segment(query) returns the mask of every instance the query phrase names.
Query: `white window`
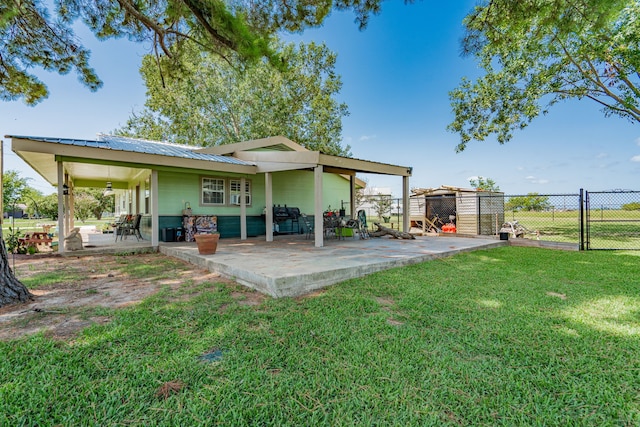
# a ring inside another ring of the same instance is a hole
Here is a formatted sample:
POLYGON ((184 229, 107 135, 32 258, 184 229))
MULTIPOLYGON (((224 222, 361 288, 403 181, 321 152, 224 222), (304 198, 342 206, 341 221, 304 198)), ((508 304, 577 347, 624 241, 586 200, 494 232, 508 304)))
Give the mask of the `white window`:
POLYGON ((225 180, 216 178, 202 178, 202 204, 205 205, 223 205, 225 202, 225 180))
MULTIPOLYGON (((230 191, 230 205, 241 205, 241 180, 236 179, 232 179, 229 181, 230 191)), ((246 205, 251 205, 251 183, 249 180, 245 180, 245 185, 246 205)))

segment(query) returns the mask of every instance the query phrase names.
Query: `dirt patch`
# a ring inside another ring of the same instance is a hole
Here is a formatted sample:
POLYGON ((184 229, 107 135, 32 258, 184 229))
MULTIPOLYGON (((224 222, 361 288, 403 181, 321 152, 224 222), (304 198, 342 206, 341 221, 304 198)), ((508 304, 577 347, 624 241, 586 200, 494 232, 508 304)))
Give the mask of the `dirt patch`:
POLYGON ((56 254, 18 255, 14 258, 10 255, 9 260, 17 277, 31 289, 34 299, 26 303, 0 308, 0 339, 5 340, 18 338, 42 331, 53 338, 65 340, 71 339, 80 330, 94 324, 108 323, 110 318, 94 308, 119 308, 133 305, 167 287, 175 290, 187 284, 195 286, 205 282, 222 282, 234 287, 233 296, 244 304, 259 305, 266 296, 250 290, 239 289, 238 285, 211 272, 197 268, 183 261, 156 253, 126 256, 102 255, 71 257, 63 257, 56 254))

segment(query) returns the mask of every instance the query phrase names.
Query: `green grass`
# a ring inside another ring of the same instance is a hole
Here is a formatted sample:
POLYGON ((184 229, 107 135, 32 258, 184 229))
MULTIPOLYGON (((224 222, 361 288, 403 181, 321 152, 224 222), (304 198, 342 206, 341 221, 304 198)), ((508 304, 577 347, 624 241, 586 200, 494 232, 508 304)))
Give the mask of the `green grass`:
POLYGON ((251 292, 213 282, 193 288, 189 282, 176 291, 166 290, 136 306, 111 312, 111 323, 89 327, 72 343, 56 342, 40 335, 0 344, 0 425, 327 425, 510 426, 517 425, 576 426, 634 426, 640 424, 640 263, 637 254, 617 252, 562 252, 530 248, 504 247, 391 270, 336 285, 315 296, 297 299, 267 299, 257 307, 242 303, 251 292), (160 386, 173 381, 181 389, 165 398, 156 394, 160 386), (201 356, 216 351, 221 360, 202 362, 201 356))

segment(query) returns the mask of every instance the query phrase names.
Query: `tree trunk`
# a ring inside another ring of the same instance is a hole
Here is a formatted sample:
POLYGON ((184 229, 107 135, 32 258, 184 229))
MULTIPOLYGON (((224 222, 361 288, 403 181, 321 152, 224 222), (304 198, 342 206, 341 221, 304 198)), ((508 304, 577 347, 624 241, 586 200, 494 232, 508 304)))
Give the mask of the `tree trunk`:
POLYGON ((415 239, 415 236, 409 233, 399 231, 382 226, 378 223, 373 223, 377 228, 377 230, 368 234, 372 237, 380 237, 386 235, 390 235, 395 238, 400 239, 415 239))
POLYGON ((0 307, 10 304, 24 302, 33 298, 33 296, 27 289, 15 276, 13 271, 11 270, 6 247, 2 234, 2 231, 0 227, 0 307))

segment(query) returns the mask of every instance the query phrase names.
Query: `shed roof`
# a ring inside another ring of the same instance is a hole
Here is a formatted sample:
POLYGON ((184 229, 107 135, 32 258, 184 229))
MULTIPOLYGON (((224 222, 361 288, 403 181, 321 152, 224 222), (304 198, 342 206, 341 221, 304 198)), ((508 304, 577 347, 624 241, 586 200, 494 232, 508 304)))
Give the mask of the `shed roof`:
POLYGON ((442 185, 437 188, 416 188, 412 189, 412 196, 431 196, 452 194, 461 193, 484 193, 501 194, 501 192, 494 192, 481 189, 473 188, 466 188, 454 186, 442 185))

